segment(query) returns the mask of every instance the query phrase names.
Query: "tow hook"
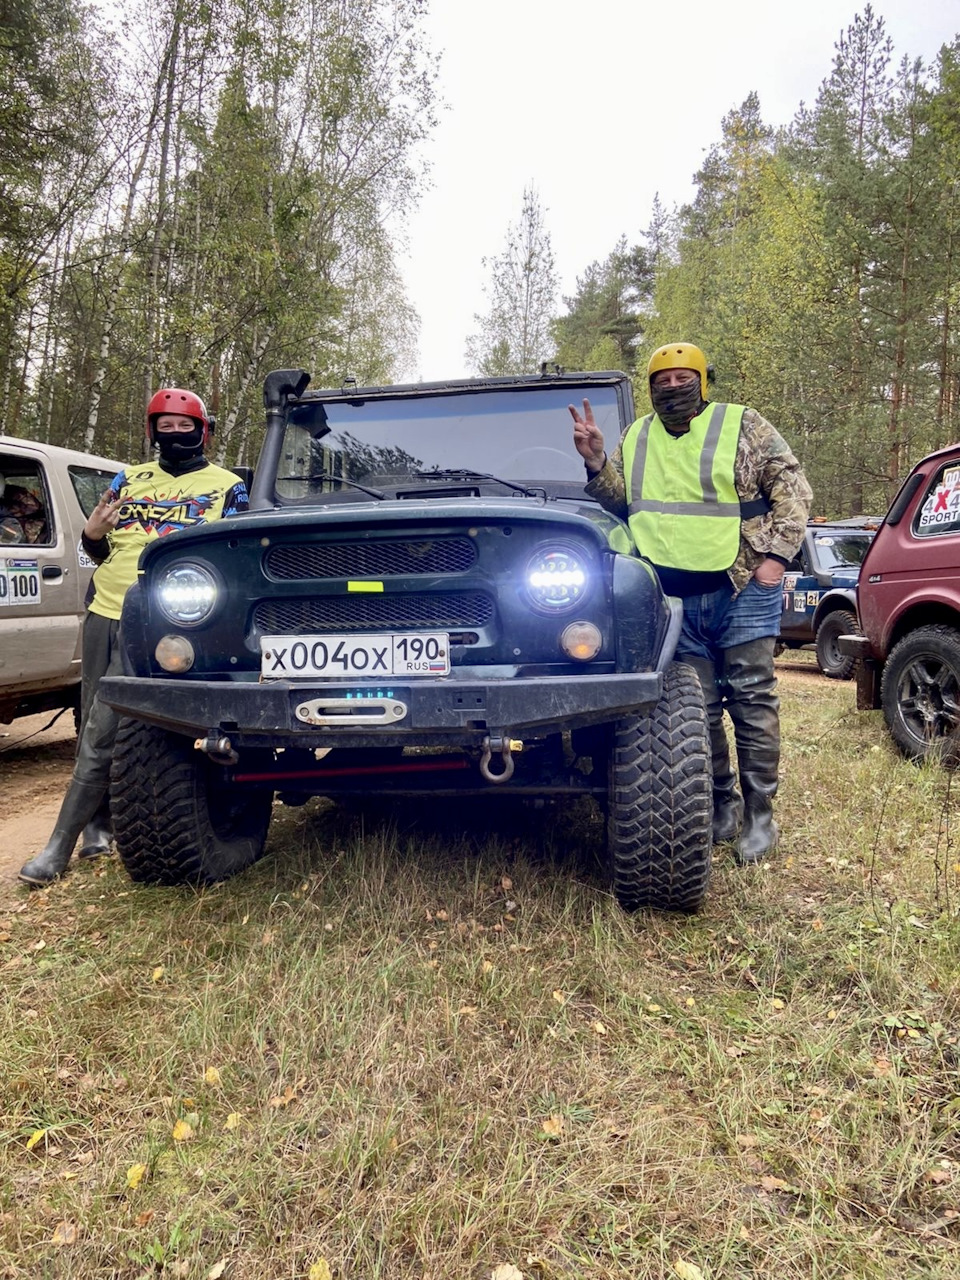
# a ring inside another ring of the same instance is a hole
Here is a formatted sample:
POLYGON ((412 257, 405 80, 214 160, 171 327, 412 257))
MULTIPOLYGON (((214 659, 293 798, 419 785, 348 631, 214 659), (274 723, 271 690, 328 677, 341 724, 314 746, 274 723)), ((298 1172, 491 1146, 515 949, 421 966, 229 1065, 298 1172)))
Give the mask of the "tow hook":
POLYGON ((211 729, 204 738, 196 739, 194 745, 195 749, 202 751, 214 762, 221 765, 235 765, 239 759, 239 755, 233 748, 230 739, 223 735, 218 735, 217 731, 211 729))
POLYGON ((512 754, 521 752, 523 748, 523 741, 497 736, 488 736, 483 739, 482 745, 483 751, 479 766, 481 775, 491 784, 499 784, 507 781, 513 776, 515 764, 512 754), (502 756, 503 770, 499 773, 493 773, 489 767, 493 752, 497 752, 502 756))

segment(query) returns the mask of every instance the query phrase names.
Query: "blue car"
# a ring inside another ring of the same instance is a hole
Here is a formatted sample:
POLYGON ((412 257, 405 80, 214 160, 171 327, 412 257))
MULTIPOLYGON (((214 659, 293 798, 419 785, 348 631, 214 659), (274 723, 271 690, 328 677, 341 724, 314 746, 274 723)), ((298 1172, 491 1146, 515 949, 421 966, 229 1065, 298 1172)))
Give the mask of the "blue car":
POLYGON ((856 659, 839 652, 838 636, 858 632, 856 613, 856 585, 864 555, 881 523, 882 517, 854 517, 835 521, 816 519, 809 521, 803 542, 795 558, 787 568, 783 582, 783 598, 779 650, 814 645, 818 664, 824 675, 834 679, 849 679, 853 673, 856 659))

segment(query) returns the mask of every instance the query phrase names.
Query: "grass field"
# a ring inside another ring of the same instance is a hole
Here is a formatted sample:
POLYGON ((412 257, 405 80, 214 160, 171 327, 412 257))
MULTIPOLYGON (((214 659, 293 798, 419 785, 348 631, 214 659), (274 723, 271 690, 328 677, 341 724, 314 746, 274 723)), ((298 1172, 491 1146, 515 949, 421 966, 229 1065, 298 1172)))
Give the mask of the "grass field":
POLYGON ((960 869, 949 775, 899 761, 876 713, 856 713, 853 687, 786 670, 781 679, 785 741, 779 853, 769 866, 741 870, 720 850, 705 911, 692 918, 623 915, 602 888, 599 822, 587 811, 527 815, 429 811, 384 825, 324 805, 277 810, 268 859, 235 881, 204 893, 133 888, 116 862, 83 865, 49 891, 19 894, 0 918, 2 1145, 0 1149, 0 1277, 188 1277, 235 1280, 556 1280, 665 1277, 960 1277, 960 1016, 957 981, 960 869))

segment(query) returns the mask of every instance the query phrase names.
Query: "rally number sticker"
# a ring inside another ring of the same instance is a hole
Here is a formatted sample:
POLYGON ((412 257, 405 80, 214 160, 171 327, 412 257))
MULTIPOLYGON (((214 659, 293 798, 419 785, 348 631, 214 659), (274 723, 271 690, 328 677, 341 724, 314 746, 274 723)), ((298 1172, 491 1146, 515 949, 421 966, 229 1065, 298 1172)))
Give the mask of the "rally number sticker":
POLYGON ((38 561, 12 557, 0 561, 0 607, 5 606, 37 605, 41 604, 41 579, 38 561))

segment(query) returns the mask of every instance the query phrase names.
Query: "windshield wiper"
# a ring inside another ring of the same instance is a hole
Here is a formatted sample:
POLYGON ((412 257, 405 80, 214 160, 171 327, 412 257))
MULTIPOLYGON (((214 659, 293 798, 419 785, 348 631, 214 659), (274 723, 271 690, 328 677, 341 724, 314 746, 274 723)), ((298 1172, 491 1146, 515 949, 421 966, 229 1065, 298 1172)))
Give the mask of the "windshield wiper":
POLYGON ((372 488, 351 480, 345 477, 328 472, 322 472, 304 476, 297 475, 285 476, 278 476, 277 481, 295 482, 295 481, 311 483, 318 481, 328 481, 342 484, 361 491, 379 500, 385 500, 386 494, 379 490, 372 488))
POLYGON ((484 480, 497 483, 531 497, 539 497, 546 498, 546 491, 539 487, 533 488, 490 474, 464 469, 435 469, 431 470, 419 470, 412 473, 417 479, 449 479, 470 481, 484 480))

